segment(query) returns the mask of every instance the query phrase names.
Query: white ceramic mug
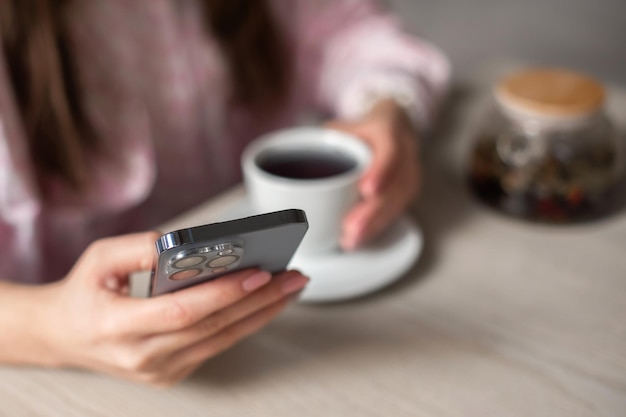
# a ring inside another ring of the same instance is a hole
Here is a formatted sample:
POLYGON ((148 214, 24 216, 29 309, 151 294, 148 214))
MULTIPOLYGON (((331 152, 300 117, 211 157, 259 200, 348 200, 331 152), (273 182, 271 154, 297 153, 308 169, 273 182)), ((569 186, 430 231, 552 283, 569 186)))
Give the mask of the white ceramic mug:
POLYGON ((309 229, 297 252, 304 253, 321 252, 338 249, 344 216, 359 199, 358 182, 371 160, 371 153, 367 145, 361 140, 351 135, 334 130, 320 127, 297 127, 278 131, 267 134, 255 140, 244 150, 241 161, 246 189, 254 212, 259 213, 295 208, 305 210, 309 224, 309 229))

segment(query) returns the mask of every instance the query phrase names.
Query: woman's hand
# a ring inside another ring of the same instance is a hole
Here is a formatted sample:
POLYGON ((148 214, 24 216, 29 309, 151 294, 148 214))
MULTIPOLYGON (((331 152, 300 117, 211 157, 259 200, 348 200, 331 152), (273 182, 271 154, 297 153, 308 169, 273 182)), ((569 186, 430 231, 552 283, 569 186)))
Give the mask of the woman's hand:
POLYGON ((394 100, 384 100, 377 103, 367 115, 358 121, 332 121, 328 126, 356 136, 364 140, 370 147, 373 153, 373 161, 368 171, 362 176, 359 185, 361 200, 348 214, 344 221, 341 244, 344 249, 349 250, 355 249, 380 233, 407 208, 408 204, 415 198, 419 190, 420 180, 420 168, 418 157, 416 135, 404 110, 394 100))
POLYGON ((272 279, 269 273, 257 270, 247 270, 233 273, 216 280, 176 292, 149 299, 131 298, 123 294, 129 273, 150 268, 153 258, 153 245, 158 235, 153 232, 98 240, 88 248, 65 279, 40 292, 40 299, 46 306, 41 325, 51 365, 80 367, 150 384, 167 386, 184 379, 207 359, 212 357, 264 326, 288 304, 291 294, 303 288, 309 279, 294 271, 285 272, 272 279))

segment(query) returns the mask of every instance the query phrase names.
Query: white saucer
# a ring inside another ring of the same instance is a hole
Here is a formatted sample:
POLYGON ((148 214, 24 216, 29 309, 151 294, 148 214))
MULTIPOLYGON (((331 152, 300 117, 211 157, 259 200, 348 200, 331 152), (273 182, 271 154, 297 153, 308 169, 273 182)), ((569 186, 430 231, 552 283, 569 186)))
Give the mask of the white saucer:
MULTIPOLYGON (((383 288, 403 276, 416 261, 423 248, 423 234, 416 224, 404 215, 376 240, 353 252, 343 252, 339 251, 313 255, 296 253, 288 268, 297 269, 312 279, 300 296, 300 301, 309 302, 327 302, 345 300, 362 296, 383 288)), ((242 199, 226 209, 222 218, 226 220, 249 216, 255 214, 246 200, 242 199)))

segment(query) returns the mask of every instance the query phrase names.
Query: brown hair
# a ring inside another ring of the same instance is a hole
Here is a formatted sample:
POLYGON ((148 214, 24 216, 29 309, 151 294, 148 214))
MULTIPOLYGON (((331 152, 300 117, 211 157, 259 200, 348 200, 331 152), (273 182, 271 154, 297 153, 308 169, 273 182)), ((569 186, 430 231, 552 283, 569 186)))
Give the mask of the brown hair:
MULTIPOLYGON (((10 79, 25 126, 31 155, 40 180, 49 176, 58 176, 77 191, 88 185, 89 173, 84 156, 86 152, 98 151, 98 138, 91 130, 85 114, 81 106, 80 91, 68 45, 64 17, 65 10, 74 0, 0 0, 0 37, 2 41, 10 79)), ((286 95, 290 81, 288 45, 273 17, 267 0, 204 0, 207 27, 220 45, 230 71, 233 89, 232 99, 255 110, 274 109, 286 95)))

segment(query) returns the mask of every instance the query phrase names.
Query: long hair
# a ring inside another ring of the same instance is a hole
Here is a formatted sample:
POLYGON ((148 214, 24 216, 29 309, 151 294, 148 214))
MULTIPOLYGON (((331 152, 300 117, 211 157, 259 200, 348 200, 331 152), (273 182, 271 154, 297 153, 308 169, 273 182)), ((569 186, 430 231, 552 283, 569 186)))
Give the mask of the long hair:
MULTIPOLYGON (((69 45, 64 12, 75 0, 0 0, 0 34, 11 83, 26 130, 30 153, 40 180, 52 176, 59 177, 76 190, 82 190, 89 183, 89 170, 84 156, 89 152, 96 152, 100 149, 98 137, 91 129, 81 103, 81 93, 69 45)), ((227 62, 233 88, 232 100, 254 109, 274 109, 288 93, 291 73, 287 42, 274 19, 267 0, 204 0, 206 30, 216 39, 227 62)))

